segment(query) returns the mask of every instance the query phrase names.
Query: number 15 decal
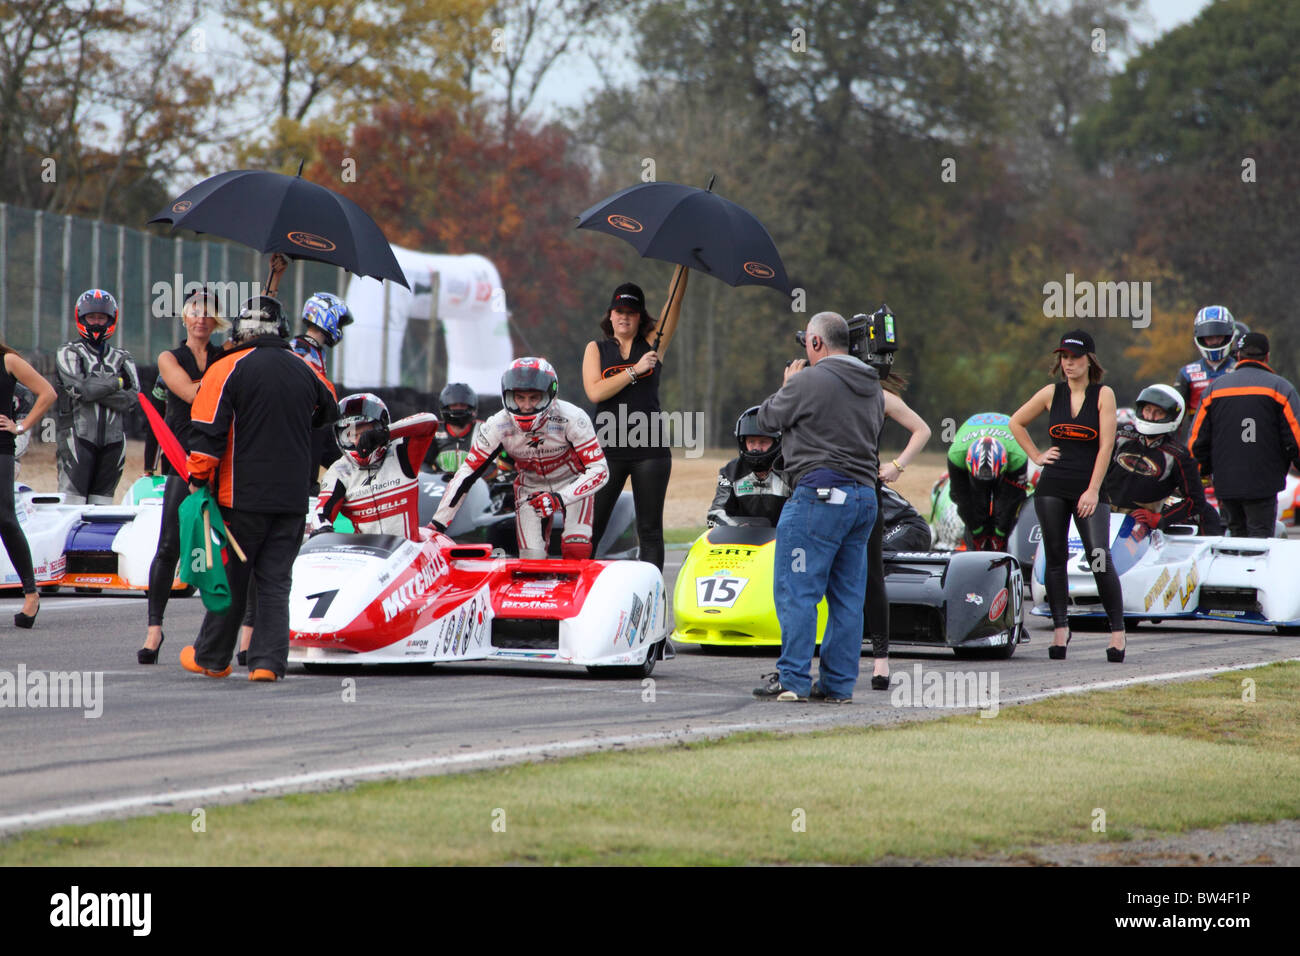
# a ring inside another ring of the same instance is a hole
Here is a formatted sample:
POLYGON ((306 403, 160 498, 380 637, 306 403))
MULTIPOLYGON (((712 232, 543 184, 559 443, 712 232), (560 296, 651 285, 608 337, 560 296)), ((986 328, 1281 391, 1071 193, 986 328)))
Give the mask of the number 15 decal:
POLYGON ((730 577, 714 577, 700 577, 696 579, 697 593, 697 606, 732 607, 747 583, 747 579, 730 577))

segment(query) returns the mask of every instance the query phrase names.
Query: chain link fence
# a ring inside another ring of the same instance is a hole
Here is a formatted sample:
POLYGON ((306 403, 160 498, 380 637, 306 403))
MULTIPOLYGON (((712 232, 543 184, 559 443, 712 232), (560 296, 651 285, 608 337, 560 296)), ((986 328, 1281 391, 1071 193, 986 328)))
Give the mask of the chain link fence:
MULTIPOLYGON (((220 240, 198 238, 191 234, 164 236, 117 225, 0 204, 0 341, 21 352, 42 374, 52 375, 54 351, 76 336, 73 313, 77 297, 88 288, 102 288, 114 294, 121 312, 113 343, 130 351, 139 366, 153 366, 158 353, 179 343, 185 337, 179 314, 187 287, 214 285, 225 310, 236 310, 243 299, 258 291, 267 278, 268 258, 248 248, 220 240)), ((312 292, 323 290, 345 293, 348 277, 345 269, 300 259, 292 263, 281 282, 280 295, 291 315, 312 292)))

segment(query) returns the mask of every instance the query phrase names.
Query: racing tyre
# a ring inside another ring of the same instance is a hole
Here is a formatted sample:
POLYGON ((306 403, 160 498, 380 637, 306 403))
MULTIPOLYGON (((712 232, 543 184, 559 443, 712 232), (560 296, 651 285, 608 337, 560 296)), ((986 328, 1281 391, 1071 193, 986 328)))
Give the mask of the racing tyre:
POLYGON ((45 596, 58 594, 61 588, 59 584, 54 584, 50 585, 43 585, 38 588, 40 594, 45 596))
POLYGON ((661 651, 660 643, 651 646, 645 662, 637 665, 621 666, 587 666, 589 673, 598 677, 613 679, 642 679, 650 676, 654 669, 661 651))
POLYGON ((1279 635, 1286 636, 1300 636, 1300 626, 1288 625, 1277 625, 1276 630, 1279 635))

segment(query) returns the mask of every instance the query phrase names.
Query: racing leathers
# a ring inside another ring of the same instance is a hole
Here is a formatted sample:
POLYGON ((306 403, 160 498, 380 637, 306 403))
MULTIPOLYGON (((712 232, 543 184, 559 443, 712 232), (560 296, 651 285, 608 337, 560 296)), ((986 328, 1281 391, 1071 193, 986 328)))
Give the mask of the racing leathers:
POLYGON ((469 454, 450 481, 433 522, 447 528, 472 483, 489 472, 501 452, 507 452, 515 464, 516 534, 521 558, 545 558, 554 510, 563 510, 565 523, 561 549, 565 558, 590 558, 592 550, 591 529, 594 512, 593 494, 608 481, 609 469, 588 414, 573 404, 555 398, 542 420, 530 432, 521 431, 508 411, 502 410, 484 421, 477 430, 469 454))
POLYGON ((58 391, 56 441, 59 488, 70 503, 111 504, 125 464, 125 415, 136 402, 140 386, 135 363, 126 350, 102 343, 97 347, 79 339, 62 345, 57 351, 58 391))
POLYGON ((708 526, 741 524, 743 518, 764 518, 775 528, 782 509, 792 490, 783 479, 784 461, 778 457, 769 470, 760 474, 738 456, 720 468, 715 496, 706 516, 708 526))
POLYGON ((1236 361, 1229 357, 1216 366, 1201 358, 1184 366, 1179 370, 1175 384, 1184 401, 1185 413, 1183 422, 1178 431, 1179 441, 1185 445, 1189 444, 1190 430, 1205 391, 1215 380, 1236 367, 1236 361))
POLYGON ((1009 416, 998 413, 979 413, 968 418, 958 430, 947 454, 949 481, 949 494, 977 550, 1004 550, 1007 536, 1015 524, 1020 509, 1028 494, 1027 472, 1028 458, 1011 433, 1009 416), (993 437, 1003 445, 1008 459, 995 480, 981 481, 972 479, 967 469, 966 456, 971 445, 982 437, 993 437))
MULTIPOLYGON (((436 435, 425 457, 425 464, 437 473, 454 474, 470 453, 476 433, 483 423, 477 419, 468 425, 456 426, 449 422, 440 422, 436 435)), ((481 477, 485 480, 491 480, 510 470, 509 458, 503 453, 481 477)))
POLYGON ((330 525, 341 512, 350 519, 358 533, 399 535, 418 541, 419 517, 419 489, 416 476, 439 423, 437 417, 431 413, 419 413, 397 421, 390 426, 387 451, 376 465, 364 466, 345 453, 331 465, 322 480, 317 514, 323 525, 330 525))
POLYGON ((1148 530, 1165 529, 1174 524, 1187 523, 1198 524, 1202 535, 1222 535, 1223 528, 1218 512, 1207 502, 1196 462, 1186 447, 1172 433, 1145 437, 1132 425, 1124 425, 1117 430, 1112 460, 1104 480, 1103 488, 1114 507, 1128 509, 1138 523, 1148 530), (1166 504, 1170 496, 1177 496, 1179 500, 1166 504))

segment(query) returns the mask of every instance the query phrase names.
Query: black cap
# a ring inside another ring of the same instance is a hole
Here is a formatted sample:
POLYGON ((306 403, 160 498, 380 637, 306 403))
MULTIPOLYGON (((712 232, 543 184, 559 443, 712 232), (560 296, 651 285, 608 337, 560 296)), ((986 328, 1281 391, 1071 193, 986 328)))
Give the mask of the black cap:
POLYGON ((1269 340, 1265 334, 1258 332, 1250 332, 1242 337, 1240 348, 1240 354, 1244 356, 1257 357, 1265 357, 1269 354, 1270 348, 1269 340))
POLYGON ((1060 345, 1053 351, 1058 352, 1067 352, 1076 357, 1095 352, 1095 344, 1091 335, 1083 330, 1072 330, 1061 337, 1060 345))
POLYGON ((611 310, 618 308, 633 308, 645 314, 645 297, 641 288, 633 283, 624 283, 617 287, 613 295, 610 306, 611 310))

